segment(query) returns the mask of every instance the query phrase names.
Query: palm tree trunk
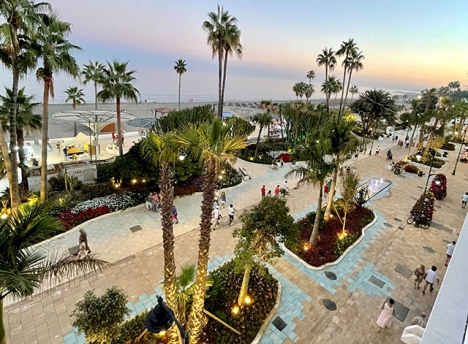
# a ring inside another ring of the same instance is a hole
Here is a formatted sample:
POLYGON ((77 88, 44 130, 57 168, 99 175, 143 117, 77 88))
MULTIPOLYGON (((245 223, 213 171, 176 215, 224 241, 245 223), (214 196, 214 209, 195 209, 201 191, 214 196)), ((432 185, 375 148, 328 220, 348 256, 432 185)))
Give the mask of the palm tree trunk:
POLYGON ((22 182, 21 184, 24 190, 29 190, 28 179, 27 167, 25 163, 26 159, 27 161, 24 151, 24 132, 22 129, 18 129, 17 131, 18 149, 19 147, 18 152, 20 163, 21 170, 22 182))
POLYGON ((48 106, 50 87, 50 82, 51 82, 48 78, 44 78, 43 103, 43 108, 42 131, 41 159, 41 176, 40 199, 42 202, 46 201, 48 196, 47 191, 47 154, 48 132, 48 106))
POLYGON ((118 139, 119 155, 122 156, 123 154, 122 138, 121 119, 121 102, 120 97, 117 97, 116 100, 117 119, 118 139))
POLYGON ((261 135, 261 131, 262 133, 263 126, 260 126, 259 134, 258 135, 256 147, 254 157, 255 158, 257 157, 259 146, 261 135))
MULTIPOLYGON (((329 198, 327 202, 327 206, 325 211, 324 218, 327 221, 329 219, 331 212, 333 201, 333 197, 335 193, 336 189, 338 174, 339 167, 338 163, 335 167, 334 172, 332 179, 332 183, 329 192, 329 198)), ((339 156, 337 153, 336 160, 337 161, 339 161, 339 156)))
POLYGON ((181 89, 181 75, 183 74, 179 73, 179 83, 178 98, 178 109, 180 112, 180 105, 181 89))
MULTIPOLYGON (((224 104, 225 87, 226 83, 227 69, 228 53, 226 51, 224 54, 224 61, 223 74, 222 91, 222 104, 224 104)), ((222 113, 221 111, 221 115, 222 117, 222 113)))
MULTIPOLYGON (((344 100, 343 109, 343 114, 346 107, 347 98, 350 86, 351 79, 352 75, 352 71, 354 70, 350 69, 352 70, 349 70, 348 82, 347 84, 345 96, 344 100)), ((341 117, 343 117, 342 115, 341 117)))
MULTIPOLYGON (((74 136, 77 136, 77 124, 78 123, 74 122, 74 136)), ((76 108, 76 102, 74 99, 73 104, 73 109, 75 112, 76 108)))
POLYGON ((199 343, 200 335, 202 331, 203 319, 203 312, 206 289, 206 280, 208 269, 209 252, 211 236, 211 221, 213 205, 216 171, 216 164, 214 160, 209 160, 205 177, 206 188, 203 193, 202 210, 200 229, 199 251, 198 255, 197 272, 193 297, 193 301, 188 322, 188 327, 190 335, 190 343, 199 343))
POLYGON ((218 47, 219 51, 218 50, 219 75, 218 74, 219 79, 218 92, 219 90, 218 109, 218 118, 222 119, 223 103, 222 84, 223 75, 222 74, 223 52, 222 47, 218 47))
MULTIPOLYGON (((325 83, 327 83, 328 79, 328 64, 325 64, 325 83)), ((329 99, 327 90, 325 94, 326 96, 326 101, 327 111, 329 111, 329 99)))
POLYGON ((238 298, 238 300, 237 304, 240 306, 244 305, 245 299, 246 295, 247 297, 251 269, 251 265, 247 264, 245 267, 243 279, 238 298))
POLYGON ((98 93, 97 88, 97 84, 98 83, 94 82, 95 100, 95 110, 99 109, 98 108, 98 104, 97 106, 98 101, 97 96, 98 93))
MULTIPOLYGON (((339 123, 341 121, 342 113, 342 108, 344 96, 344 85, 346 85, 346 78, 347 68, 348 67, 344 66, 344 70, 343 81, 342 85, 343 85, 342 89, 342 93, 340 103, 339 111, 338 115, 338 119, 339 123)), ((347 56, 346 57, 347 59, 347 56)))
POLYGON ((17 154, 15 149, 17 145, 17 137, 16 133, 17 125, 16 119, 17 115, 17 99, 19 79, 19 72, 16 66, 16 62, 14 62, 13 71, 12 100, 11 98, 12 103, 9 110, 9 117, 10 125, 9 129, 10 137, 10 149, 11 153, 10 157, 11 165, 11 182, 10 186, 11 206, 15 211, 20 204, 19 192, 18 177, 18 169, 17 154))
POLYGON ((320 189, 319 196, 317 204, 316 217, 315 219, 313 228, 309 242, 310 241, 311 242, 313 247, 316 247, 318 242, 318 233, 320 221, 322 204, 323 196, 323 186, 324 182, 323 179, 320 183, 320 189))
MULTIPOLYGON (((171 175, 168 162, 161 165, 161 180, 160 184, 161 192, 161 217, 163 232, 164 264, 164 292, 167 306, 176 312, 174 317, 179 318, 177 311, 177 301, 176 270, 174 250, 174 243, 173 220, 172 214, 173 208, 173 193, 171 175)), ((178 343, 178 334, 176 326, 173 326, 168 330, 169 342, 174 344, 178 343)))
POLYGON ((0 124, 0 148, 2 153, 2 157, 4 161, 5 168, 7 172, 7 176, 9 184, 10 185, 12 185, 12 175, 11 170, 12 170, 10 154, 8 147, 8 144, 6 140, 5 131, 4 133, 3 128, 0 124))
POLYGON ((0 344, 6 344, 6 333, 4 323, 4 317, 3 319, 4 314, 3 303, 3 299, 0 299, 0 344))

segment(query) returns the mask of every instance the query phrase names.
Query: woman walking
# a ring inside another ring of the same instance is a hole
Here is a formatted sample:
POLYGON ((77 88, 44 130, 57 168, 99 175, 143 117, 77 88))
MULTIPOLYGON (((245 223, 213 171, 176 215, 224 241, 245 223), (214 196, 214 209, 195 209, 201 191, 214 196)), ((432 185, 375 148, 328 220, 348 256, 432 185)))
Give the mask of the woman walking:
POLYGON ((379 328, 378 332, 379 332, 383 329, 388 329, 388 325, 389 326, 395 311, 393 305, 394 307, 394 300, 390 298, 386 301, 384 303, 381 308, 382 310, 379 317, 376 322, 380 328, 379 328))
POLYGON ((414 289, 420 289, 420 284, 423 280, 425 275, 425 272, 426 270, 424 265, 420 265, 414 272, 414 274, 416 277, 415 281, 414 282, 414 289))
POLYGON ((224 209, 225 208, 226 200, 226 195, 224 191, 221 194, 220 198, 221 204, 221 209, 224 209))

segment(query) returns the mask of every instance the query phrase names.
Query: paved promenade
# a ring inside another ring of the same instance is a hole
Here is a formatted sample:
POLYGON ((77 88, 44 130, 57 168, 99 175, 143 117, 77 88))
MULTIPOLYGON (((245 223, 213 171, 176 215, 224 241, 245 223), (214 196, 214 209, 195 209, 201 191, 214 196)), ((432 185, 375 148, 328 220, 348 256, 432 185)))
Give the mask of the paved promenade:
MULTIPOLYGON (((320 271, 307 268, 288 253, 272 267, 272 272, 281 282, 283 293, 277 314, 287 323, 286 328, 280 331, 270 324, 265 332, 261 343, 398 343, 404 327, 422 310, 429 314, 437 292, 424 295, 418 290, 413 290, 413 280, 408 274, 419 264, 439 266, 439 276, 443 278, 446 242, 456 239, 466 213, 460 206, 461 195, 465 192, 468 168, 467 164, 459 164, 456 176, 451 175, 456 153, 449 152, 449 161, 441 170, 448 178, 448 197, 436 203, 433 226, 426 230, 407 225, 405 219, 416 199, 422 192, 426 179, 409 175, 397 176, 386 169, 385 150, 391 147, 396 161, 407 150, 397 148, 390 139, 377 143, 382 148, 379 156, 361 155, 358 160, 350 163, 356 166, 362 178, 378 177, 392 181, 391 186, 374 198, 368 205, 376 211, 376 221, 366 232, 364 239, 337 265, 320 271), (380 312, 380 307, 387 296, 393 297, 400 305, 397 314, 400 320, 394 319, 391 328, 378 334, 375 322, 380 312), (323 306, 333 300, 336 306, 335 312, 323 306), (336 276, 330 280, 330 271, 336 276)), ((122 212, 107 215, 84 224, 93 252, 114 264, 100 274, 83 277, 72 282, 55 287, 44 294, 13 303, 10 299, 5 309, 9 344, 56 343, 83 343, 84 337, 74 334, 69 315, 87 290, 93 289, 99 294, 112 285, 118 285, 128 293, 130 310, 135 314, 155 304, 155 294, 160 293, 163 270, 162 234, 159 215, 145 210, 142 205, 122 212), (130 227, 141 226, 141 230, 132 233, 130 227)), ((185 264, 196 262, 198 243, 198 229, 201 195, 197 194, 175 200, 181 222, 175 226, 176 242, 176 263, 179 269, 185 264)), ((237 165, 247 168, 253 179, 226 190, 227 203, 233 203, 238 210, 247 208, 260 200, 260 189, 263 184, 273 190, 277 184, 283 185, 284 175, 289 169, 288 165, 276 172, 267 166, 238 161, 237 165)), ((215 268, 230 258, 235 242, 230 233, 240 221, 236 220, 232 228, 222 221, 219 229, 212 233, 211 257, 210 268, 215 268)), ((288 204, 295 218, 299 218, 315 208, 318 190, 310 187, 289 191, 288 204)), ((45 249, 61 252, 78 243, 78 227, 39 246, 45 249)), ((289 180, 290 187, 294 186, 294 180, 289 180)))

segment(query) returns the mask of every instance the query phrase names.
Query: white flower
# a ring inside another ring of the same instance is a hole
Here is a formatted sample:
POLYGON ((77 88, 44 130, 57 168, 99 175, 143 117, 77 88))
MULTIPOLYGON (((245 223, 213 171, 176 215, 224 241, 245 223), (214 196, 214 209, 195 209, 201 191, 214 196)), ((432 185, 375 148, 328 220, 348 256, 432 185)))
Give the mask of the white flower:
POLYGON ((129 195, 112 194, 104 197, 100 197, 82 202, 77 205, 71 209, 72 214, 76 214, 81 211, 85 211, 89 209, 95 209, 100 207, 105 206, 109 207, 110 211, 113 212, 126 209, 134 205, 135 203, 129 195))

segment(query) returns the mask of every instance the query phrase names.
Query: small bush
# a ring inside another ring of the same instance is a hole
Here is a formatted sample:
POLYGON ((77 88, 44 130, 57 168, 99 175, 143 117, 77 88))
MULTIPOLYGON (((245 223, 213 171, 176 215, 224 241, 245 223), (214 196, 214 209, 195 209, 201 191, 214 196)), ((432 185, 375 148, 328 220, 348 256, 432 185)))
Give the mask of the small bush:
POLYGON ((97 167, 97 182, 108 182, 114 175, 114 163, 112 162, 108 162, 106 163, 101 163, 96 165, 97 167))
POLYGON ((417 166, 410 164, 408 164, 408 163, 404 165, 403 168, 406 171, 404 172, 413 173, 415 174, 419 172, 419 168, 417 166))
MULTIPOLYGON (((443 150, 450 151, 454 151, 455 149, 455 144, 451 143, 444 143, 440 149, 443 150)), ((461 139, 460 139, 456 141, 460 141, 456 143, 461 143, 461 139)), ((455 140, 451 140, 454 141, 455 141, 455 140)))
POLYGON ((82 194, 83 198, 88 199, 96 198, 99 197, 103 197, 114 193, 115 191, 112 186, 110 182, 106 182, 108 183, 88 184, 84 184, 81 189, 82 194))
POLYGON ((335 242, 334 253, 335 251, 336 258, 340 257, 346 250, 349 247, 356 242, 356 240, 362 235, 359 233, 354 233, 346 236, 342 239, 337 239, 335 242))

